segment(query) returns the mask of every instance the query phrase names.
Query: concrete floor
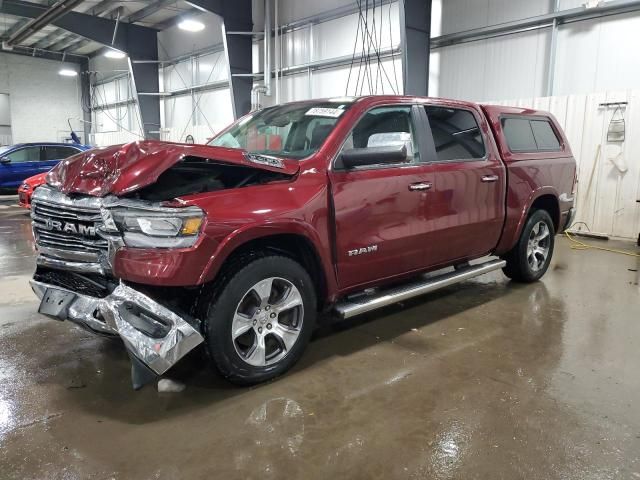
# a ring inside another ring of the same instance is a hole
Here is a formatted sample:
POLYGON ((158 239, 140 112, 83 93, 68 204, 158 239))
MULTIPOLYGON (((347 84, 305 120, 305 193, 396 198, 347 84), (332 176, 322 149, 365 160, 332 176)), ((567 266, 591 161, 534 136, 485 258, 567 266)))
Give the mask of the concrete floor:
MULTIPOLYGON (((510 284, 499 272, 346 324, 325 319, 304 357, 292 372, 276 381, 253 389, 235 388, 208 371, 195 368, 198 356, 187 358, 172 375, 188 384, 185 392, 159 395, 153 385, 135 393, 130 386, 128 358, 119 342, 92 337, 68 323, 60 323, 38 316, 36 300, 26 283, 35 265, 28 218, 22 211, 0 204, 0 477, 4 479, 160 479, 267 478, 466 479, 640 479, 640 294, 636 258, 602 252, 570 250, 566 240, 558 238, 555 259, 544 281, 527 286, 510 284)), ((608 243, 634 250, 633 243, 608 243)))

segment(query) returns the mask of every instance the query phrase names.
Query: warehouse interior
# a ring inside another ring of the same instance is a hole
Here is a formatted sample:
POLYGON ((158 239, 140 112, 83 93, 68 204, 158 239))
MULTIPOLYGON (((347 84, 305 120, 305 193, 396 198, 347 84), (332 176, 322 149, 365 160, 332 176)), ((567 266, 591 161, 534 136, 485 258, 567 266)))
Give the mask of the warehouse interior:
MULTIPOLYGON (((640 348, 640 61, 640 0, 291 0, 0 0, 0 156, 10 155, 14 146, 38 145, 42 152, 70 144, 81 157, 114 145, 145 145, 145 140, 204 146, 244 115, 289 102, 381 96, 432 97, 551 113, 566 136, 575 162, 574 218, 555 239, 555 251, 542 280, 524 285, 511 281, 499 270, 345 320, 326 310, 318 316, 308 349, 292 370, 275 380, 248 387, 233 385, 206 365, 209 353, 194 349, 160 380, 135 391, 131 387, 131 353, 113 338, 103 338, 38 314, 40 302, 30 285, 39 257, 30 212, 17 194, 27 176, 40 174, 39 186, 52 182, 46 174, 64 157, 42 165, 14 185, 1 177, 11 163, 0 163, 0 383, 0 477, 9 479, 142 478, 511 478, 588 479, 640 478, 640 348)), ((514 176, 507 181, 525 185, 533 180, 514 176)))

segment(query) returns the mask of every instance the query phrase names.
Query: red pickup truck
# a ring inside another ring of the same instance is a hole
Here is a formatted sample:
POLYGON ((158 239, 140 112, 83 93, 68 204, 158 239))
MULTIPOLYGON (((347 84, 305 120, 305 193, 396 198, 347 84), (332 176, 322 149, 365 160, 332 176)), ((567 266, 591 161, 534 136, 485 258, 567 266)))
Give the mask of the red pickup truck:
POLYGON ((33 229, 39 253, 32 287, 41 300, 39 311, 55 319, 68 319, 96 333, 121 337, 132 360, 134 388, 164 373, 194 347, 203 344, 214 366, 230 381, 245 385, 265 381, 285 372, 301 357, 319 312, 334 311, 344 319, 501 268, 514 281, 535 282, 546 272, 554 249, 554 235, 571 223, 576 182, 576 165, 564 133, 550 113, 440 99, 393 96, 370 96, 289 103, 250 113, 216 136, 207 146, 144 141, 88 151, 61 162, 32 196, 33 229))

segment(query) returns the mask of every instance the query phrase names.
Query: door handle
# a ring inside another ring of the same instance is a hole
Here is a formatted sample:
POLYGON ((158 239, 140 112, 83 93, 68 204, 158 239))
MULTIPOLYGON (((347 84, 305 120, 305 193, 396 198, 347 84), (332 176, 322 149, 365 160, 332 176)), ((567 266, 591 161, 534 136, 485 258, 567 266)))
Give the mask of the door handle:
POLYGON ((409 184, 409 190, 412 191, 425 191, 431 189, 432 185, 430 182, 423 182, 419 183, 409 184))
POLYGON ((483 175, 481 179, 482 182, 487 183, 494 182, 498 180, 498 175, 483 175))

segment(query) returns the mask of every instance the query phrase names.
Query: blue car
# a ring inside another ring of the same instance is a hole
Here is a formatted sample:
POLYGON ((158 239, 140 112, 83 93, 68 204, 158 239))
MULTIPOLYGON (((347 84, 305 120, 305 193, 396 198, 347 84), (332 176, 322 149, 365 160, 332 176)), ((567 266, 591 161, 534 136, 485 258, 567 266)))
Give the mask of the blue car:
POLYGON ((72 143, 26 143, 9 146, 0 146, 0 190, 16 190, 26 178, 49 170, 61 160, 91 148, 90 146, 72 143))

